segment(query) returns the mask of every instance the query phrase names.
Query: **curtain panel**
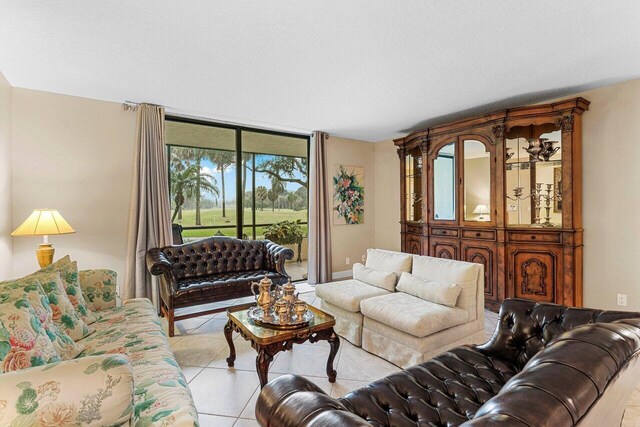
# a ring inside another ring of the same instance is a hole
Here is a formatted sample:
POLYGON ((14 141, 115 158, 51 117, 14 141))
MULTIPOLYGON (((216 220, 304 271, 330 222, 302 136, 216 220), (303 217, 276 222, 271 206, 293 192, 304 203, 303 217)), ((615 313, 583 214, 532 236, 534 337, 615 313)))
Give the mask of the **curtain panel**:
POLYGON ((312 136, 310 153, 309 182, 309 218, 308 247, 308 283, 313 285, 328 282, 332 280, 331 255, 330 200, 330 190, 328 184, 328 177, 326 146, 328 135, 323 132, 315 131, 312 136))
POLYGON ((149 104, 139 104, 137 115, 136 148, 135 154, 132 195, 130 204, 126 268, 123 293, 125 299, 142 297, 150 298, 158 308, 159 300, 156 288, 146 267, 145 257, 148 249, 170 245, 172 241, 168 173, 167 152, 165 142, 165 119, 164 108, 149 104))

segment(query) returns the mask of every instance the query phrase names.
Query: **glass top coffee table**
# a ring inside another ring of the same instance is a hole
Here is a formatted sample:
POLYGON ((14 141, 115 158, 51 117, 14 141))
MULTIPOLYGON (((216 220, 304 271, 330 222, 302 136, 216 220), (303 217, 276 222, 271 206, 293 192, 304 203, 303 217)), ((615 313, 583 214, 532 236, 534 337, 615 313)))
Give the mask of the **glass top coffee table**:
POLYGON ((314 317, 307 326, 295 329, 284 330, 274 329, 256 325, 248 316, 248 309, 256 304, 247 304, 247 305, 235 307, 227 311, 228 321, 224 328, 224 332, 230 351, 230 355, 226 360, 229 367, 233 367, 236 356, 232 335, 234 331, 238 333, 246 340, 251 342, 252 347, 257 351, 256 368, 260 382, 261 388, 268 382, 268 371, 270 363, 278 352, 289 350, 296 344, 301 344, 307 341, 314 343, 321 340, 329 341, 330 347, 326 369, 328 380, 333 383, 337 374, 333 367, 333 362, 339 348, 339 339, 333 328, 335 320, 331 315, 315 307, 309 305, 308 309, 314 313, 314 317))

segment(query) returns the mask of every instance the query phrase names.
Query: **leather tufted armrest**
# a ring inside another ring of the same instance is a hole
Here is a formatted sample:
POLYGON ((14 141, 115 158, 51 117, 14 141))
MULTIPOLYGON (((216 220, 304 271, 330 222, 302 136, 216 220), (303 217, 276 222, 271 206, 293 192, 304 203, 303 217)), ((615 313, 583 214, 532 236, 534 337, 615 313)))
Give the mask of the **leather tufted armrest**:
MULTIPOLYGON (((611 402, 606 403, 602 398, 605 391, 618 399, 628 399, 637 381, 638 360, 640 347, 640 319, 626 319, 608 323, 600 322, 578 326, 552 340, 547 346, 530 360, 522 371, 507 382, 496 396, 485 403, 477 412, 473 420, 462 425, 466 426, 511 425, 525 425, 574 426, 584 421, 586 425, 606 425, 601 422, 593 423, 596 417, 586 422, 585 417, 597 415, 596 405, 602 404, 607 407, 603 410, 611 417, 608 425, 619 425, 611 402)), ((626 402, 622 402, 623 409, 626 402)))
POLYGON ((146 264, 149 271, 152 275, 161 276, 161 281, 160 279, 161 286, 168 287, 167 291, 172 294, 177 288, 177 279, 173 270, 172 265, 160 248, 153 248, 148 251, 146 255, 146 264))
POLYGON ((264 427, 328 427, 340 426, 351 427, 372 426, 361 418, 350 412, 337 400, 327 395, 318 387, 305 378, 294 375, 284 375, 268 383, 261 391, 256 406, 256 417, 260 425, 264 427))
POLYGON ((264 241, 267 253, 266 262, 267 260, 267 268, 280 274, 288 276, 285 270, 285 261, 293 259, 294 255, 293 250, 277 244, 268 240, 264 241))

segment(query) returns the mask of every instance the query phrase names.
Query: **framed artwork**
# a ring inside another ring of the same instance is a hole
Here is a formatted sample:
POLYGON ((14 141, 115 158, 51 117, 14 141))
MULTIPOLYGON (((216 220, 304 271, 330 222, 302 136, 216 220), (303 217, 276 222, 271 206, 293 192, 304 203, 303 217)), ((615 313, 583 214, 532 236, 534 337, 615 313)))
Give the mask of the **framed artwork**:
POLYGON ((556 194, 554 200, 554 213, 558 213, 562 211, 562 200, 559 201, 558 194, 562 194, 562 168, 557 166, 554 170, 554 187, 556 194))
POLYGON ((333 199, 332 208, 334 225, 351 225, 364 223, 364 168, 356 166, 335 165, 332 179, 333 189, 333 199))

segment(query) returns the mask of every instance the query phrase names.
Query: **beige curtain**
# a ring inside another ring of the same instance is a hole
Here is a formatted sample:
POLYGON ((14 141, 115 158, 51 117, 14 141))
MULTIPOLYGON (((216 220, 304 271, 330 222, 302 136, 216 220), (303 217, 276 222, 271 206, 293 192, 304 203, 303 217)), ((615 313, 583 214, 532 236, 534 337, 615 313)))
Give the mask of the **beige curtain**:
POLYGON ((152 285, 151 277, 146 267, 145 256, 148 249, 169 245, 172 241, 171 231, 167 157, 165 142, 165 131, 164 108, 148 104, 140 104, 137 113, 136 148, 134 166, 133 187, 130 205, 127 257, 123 294, 124 299, 142 297, 151 298, 158 307, 158 297, 156 287, 152 285))
POLYGON ((332 274, 331 263, 331 246, 330 209, 331 196, 328 184, 328 174, 326 154, 327 133, 315 131, 311 142, 309 188, 309 209, 308 258, 308 283, 313 285, 331 281, 332 274))

